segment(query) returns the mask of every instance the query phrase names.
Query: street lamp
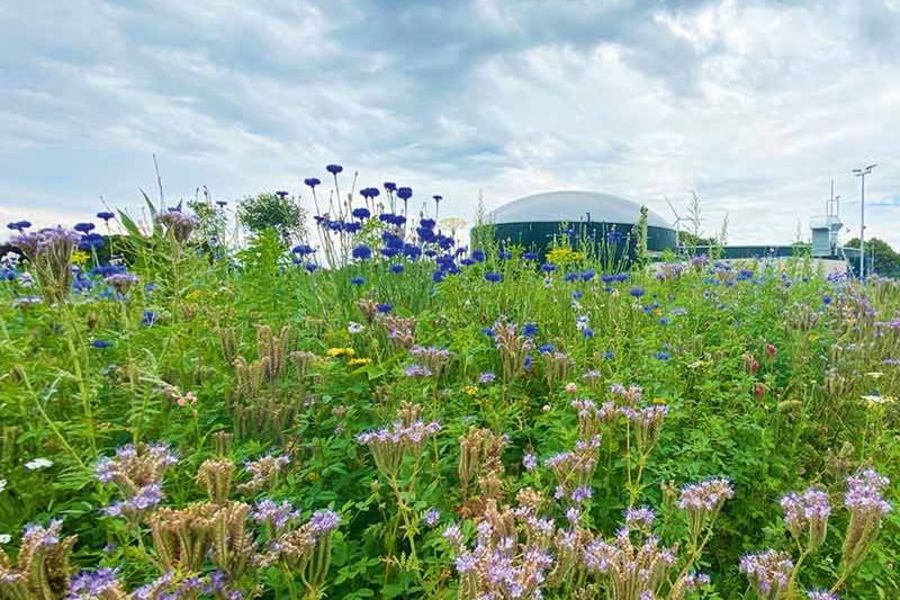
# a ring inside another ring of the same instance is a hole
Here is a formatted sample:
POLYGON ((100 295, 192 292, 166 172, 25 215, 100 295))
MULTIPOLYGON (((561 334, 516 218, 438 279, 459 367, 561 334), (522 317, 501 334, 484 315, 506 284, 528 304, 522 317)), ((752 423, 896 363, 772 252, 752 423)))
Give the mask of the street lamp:
POLYGON ((865 276, 865 269, 864 256, 865 258, 864 243, 865 205, 864 203, 865 181, 866 175, 870 174, 877 164, 871 164, 861 168, 853 169, 852 173, 861 179, 861 210, 860 233, 859 237, 860 241, 860 262, 859 277, 862 281, 865 276))

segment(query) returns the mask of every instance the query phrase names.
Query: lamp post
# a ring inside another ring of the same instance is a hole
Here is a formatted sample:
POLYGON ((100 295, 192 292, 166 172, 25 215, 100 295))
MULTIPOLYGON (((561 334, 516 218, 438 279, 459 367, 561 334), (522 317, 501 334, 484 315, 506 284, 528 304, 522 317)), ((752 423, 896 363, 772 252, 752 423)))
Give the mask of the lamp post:
POLYGON ((860 263, 859 276, 860 280, 864 280, 865 274, 865 264, 864 259, 865 255, 864 242, 865 210, 864 198, 865 188, 865 179, 866 175, 870 174, 877 164, 871 164, 861 168, 853 169, 852 173, 861 179, 861 210, 860 233, 859 237, 860 241, 860 263))

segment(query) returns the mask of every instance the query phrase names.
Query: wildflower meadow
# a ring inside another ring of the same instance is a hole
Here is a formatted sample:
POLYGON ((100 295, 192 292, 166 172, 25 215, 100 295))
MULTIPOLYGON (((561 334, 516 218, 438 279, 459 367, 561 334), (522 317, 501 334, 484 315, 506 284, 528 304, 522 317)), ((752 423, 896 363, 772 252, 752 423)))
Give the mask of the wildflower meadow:
POLYGON ((488 223, 467 234, 447 201, 392 183, 359 189, 340 165, 330 165, 295 197, 284 191, 236 204, 202 198, 168 207, 148 199, 144 219, 107 209, 81 223, 39 230, 26 221, 10 222, 12 251, 2 258, 0 312, 0 597, 25 600, 88 599, 396 598, 673 600, 690 599, 900 599, 900 522, 896 508, 896 482, 900 476, 897 397, 900 392, 900 282, 872 277, 862 283, 845 275, 827 276, 801 251, 786 261, 721 262, 713 252, 649 257, 641 250, 641 231, 617 232, 610 243, 634 242, 633 260, 563 232, 545 249, 513 247, 493 239, 488 223))

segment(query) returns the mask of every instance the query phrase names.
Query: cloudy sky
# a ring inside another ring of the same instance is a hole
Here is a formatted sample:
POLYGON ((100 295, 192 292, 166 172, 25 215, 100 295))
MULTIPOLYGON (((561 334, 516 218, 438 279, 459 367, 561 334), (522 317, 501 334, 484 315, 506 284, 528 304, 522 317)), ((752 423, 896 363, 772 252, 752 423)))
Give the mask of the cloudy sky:
POLYGON ((850 169, 872 162, 880 164, 866 184, 868 232, 900 246, 900 0, 747 1, 529 0, 309 0, 258 2, 250 0, 7 0, 0 9, 0 221, 23 218, 42 224, 83 220, 102 208, 101 197, 111 206, 138 206, 140 189, 155 190, 152 154, 157 153, 167 199, 192 198, 198 186, 207 186, 216 198, 231 200, 260 191, 286 189, 300 193, 302 177, 324 176, 324 165, 339 161, 367 187, 389 179, 413 187, 417 199, 444 194, 446 211, 473 220, 480 192, 488 209, 525 194, 556 189, 590 189, 618 194, 642 202, 669 218, 665 197, 684 208, 691 189, 702 198, 705 230, 715 233, 728 214, 730 243, 790 242, 813 214, 822 213, 832 177, 849 227, 859 227, 859 186, 850 169))

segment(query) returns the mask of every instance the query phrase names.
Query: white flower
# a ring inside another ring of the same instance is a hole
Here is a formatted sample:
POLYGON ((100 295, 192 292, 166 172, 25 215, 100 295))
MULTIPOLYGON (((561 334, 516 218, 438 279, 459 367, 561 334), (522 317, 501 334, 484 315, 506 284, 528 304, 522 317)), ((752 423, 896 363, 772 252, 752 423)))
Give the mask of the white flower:
POLYGON ((891 396, 884 396, 876 394, 866 395, 860 397, 871 405, 886 404, 895 402, 895 398, 891 396))
POLYGON ((357 334, 362 332, 366 328, 362 324, 354 322, 350 322, 347 327, 349 334, 357 334))
POLYGON ((51 467, 53 465, 53 461, 45 458, 37 458, 28 462, 24 465, 26 469, 34 471, 43 469, 51 467))
POLYGON ((4 491, 6 489, 7 485, 7 480, 5 479, 0 479, 0 492, 4 491))
POLYGON ((0 545, 4 545, 9 543, 12 539, 10 534, 0 534, 0 545))

